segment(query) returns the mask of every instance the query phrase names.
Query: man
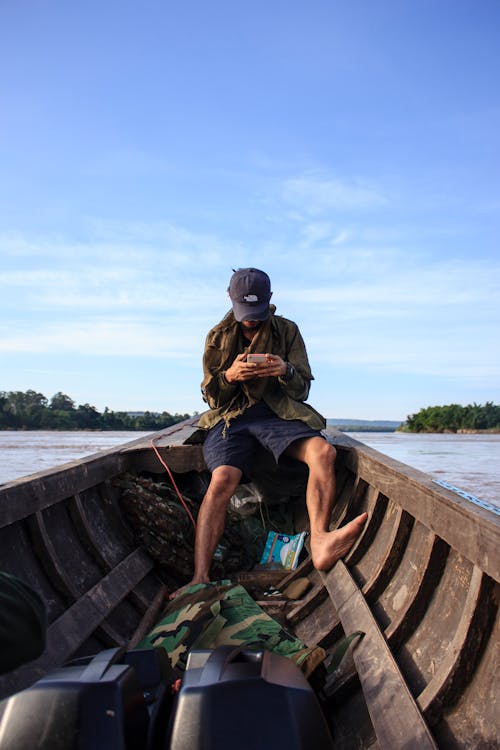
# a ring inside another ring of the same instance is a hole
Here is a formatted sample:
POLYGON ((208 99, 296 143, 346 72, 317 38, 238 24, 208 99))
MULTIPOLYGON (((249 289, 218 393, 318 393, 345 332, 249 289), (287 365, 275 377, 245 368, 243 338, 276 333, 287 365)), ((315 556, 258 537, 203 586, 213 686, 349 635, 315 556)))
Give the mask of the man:
POLYGON ((192 583, 209 583, 209 570, 213 555, 224 528, 227 506, 259 443, 272 452, 276 460, 285 454, 305 463, 309 469, 306 500, 310 523, 311 556, 317 570, 327 570, 348 551, 362 530, 367 516, 362 514, 340 529, 329 532, 329 525, 335 494, 335 450, 319 432, 325 427, 325 419, 304 401, 308 398, 312 376, 303 340, 296 323, 275 315, 269 276, 259 269, 247 268, 234 271, 228 290, 233 309, 208 333, 203 360, 204 378, 202 385, 203 397, 211 409, 200 418, 199 426, 208 430, 203 450, 206 463, 213 475, 198 515, 195 545, 195 569, 192 583))

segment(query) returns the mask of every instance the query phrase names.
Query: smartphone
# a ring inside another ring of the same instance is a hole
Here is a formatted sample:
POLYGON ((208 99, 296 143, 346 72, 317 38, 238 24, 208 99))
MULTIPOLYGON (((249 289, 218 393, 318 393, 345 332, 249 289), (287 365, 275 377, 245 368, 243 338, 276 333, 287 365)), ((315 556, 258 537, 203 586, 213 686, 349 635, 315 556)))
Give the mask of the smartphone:
POLYGON ((265 364, 267 361, 266 354, 255 353, 251 353, 247 355, 247 359, 246 361, 250 363, 261 364, 265 364))

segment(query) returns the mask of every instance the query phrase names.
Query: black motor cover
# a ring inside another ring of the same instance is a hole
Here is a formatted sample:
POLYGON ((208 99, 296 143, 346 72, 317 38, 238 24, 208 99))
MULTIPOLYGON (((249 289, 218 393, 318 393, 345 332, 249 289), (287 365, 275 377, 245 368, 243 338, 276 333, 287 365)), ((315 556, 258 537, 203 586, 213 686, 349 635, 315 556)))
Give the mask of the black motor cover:
POLYGON ((333 742, 315 694, 299 668, 289 659, 263 650, 255 651, 223 646, 213 651, 193 651, 189 654, 187 666, 177 698, 173 697, 172 689, 176 676, 171 669, 166 652, 160 648, 129 651, 113 649, 73 662, 47 675, 32 686, 0 703, 0 750, 168 750, 273 750, 277 747, 289 750, 332 750, 333 742))
POLYGON ((27 689, 5 700, 0 703, 0 750, 137 750, 146 749, 151 731, 146 690, 157 688, 162 678, 162 650, 154 649, 125 653, 124 649, 109 649, 94 657, 79 660, 52 672, 27 689))
POLYGON ((290 660, 267 651, 254 651, 228 647, 220 647, 214 651, 192 651, 188 658, 187 667, 171 722, 170 734, 164 747, 169 750, 260 750, 279 748, 290 750, 331 750, 334 746, 317 698, 299 668, 290 660))

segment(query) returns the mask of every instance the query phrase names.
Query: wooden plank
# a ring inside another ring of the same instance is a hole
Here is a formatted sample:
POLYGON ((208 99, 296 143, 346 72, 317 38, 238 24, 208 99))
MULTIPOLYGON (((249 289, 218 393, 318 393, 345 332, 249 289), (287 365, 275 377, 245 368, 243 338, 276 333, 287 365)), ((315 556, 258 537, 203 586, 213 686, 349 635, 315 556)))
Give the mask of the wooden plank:
POLYGON ((398 609, 397 616, 392 619, 385 632, 385 637, 393 649, 398 647, 409 635, 422 619, 445 566, 449 548, 443 541, 429 531, 426 542, 422 545, 420 558, 416 561, 412 560, 411 564, 416 572, 411 587, 407 592, 404 603, 398 609))
MULTIPOLYGON (((400 560, 403 545, 411 529, 412 523, 412 518, 400 508, 396 508, 396 517, 392 523, 392 530, 388 546, 378 556, 379 562, 371 577, 363 586, 363 594, 367 597, 376 598, 385 587, 389 581, 395 568, 400 560)), ((379 495, 378 491, 368 491, 369 508, 369 519, 362 534, 355 547, 355 554, 349 553, 343 562, 352 564, 353 556, 355 561, 359 560, 376 537, 376 533, 380 525, 385 520, 384 515, 387 510, 387 498, 379 495)), ((324 585, 321 579, 303 600, 287 613, 287 620, 293 625, 308 615, 313 607, 320 603, 327 592, 320 593, 324 585)))
MULTIPOLYGON (((396 512, 396 516, 392 523, 392 529, 388 544, 385 550, 379 550, 377 566, 372 572, 371 576, 363 586, 363 594, 367 600, 373 600, 377 598, 386 587, 392 578, 395 570, 399 564, 400 560, 413 525, 413 518, 399 507, 396 512)), ((388 519, 384 518, 385 523, 389 523, 388 519)), ((345 560, 346 564, 349 560, 345 560)))
POLYGON ((247 587, 260 587, 264 588, 270 586, 281 587, 282 582, 287 574, 286 570, 274 569, 267 570, 263 569, 264 570, 243 571, 237 572, 231 576, 232 581, 247 587))
MULTIPOLYGON (((43 566, 44 572, 54 586, 65 598, 69 602, 74 603, 79 597, 80 593, 75 584, 75 580, 70 574, 71 567, 63 564, 50 536, 42 513, 40 512, 29 519, 31 531, 34 537, 36 552, 43 566)), ((103 622, 97 627, 98 635, 103 634, 106 642, 112 645, 119 645, 124 643, 123 635, 114 628, 107 622, 103 622)), ((74 555, 75 547, 71 545, 71 540, 69 540, 68 548, 74 555)))
POLYGON ((39 511, 56 504, 65 499, 74 495, 79 492, 99 484, 107 478, 122 473, 130 468, 130 456, 122 455, 117 452, 105 455, 97 454, 92 457, 60 466, 57 470, 37 474, 27 480, 19 480, 6 484, 0 488, 0 528, 21 520, 39 511))
POLYGON ((473 571, 469 589, 461 617, 460 623, 441 663, 431 681, 418 697, 418 704, 427 717, 431 716, 434 722, 441 712, 443 704, 449 702, 448 693, 452 693, 452 698, 461 695, 463 689, 471 675, 477 662, 478 655, 482 648, 484 638, 488 631, 488 621, 492 613, 491 590, 491 580, 486 577, 476 565, 473 571))
POLYGON ((129 650, 135 648, 143 639, 153 627, 159 618, 162 607, 166 602, 167 587, 163 584, 158 591, 152 603, 145 613, 136 630, 129 641, 128 648, 129 650))
POLYGON ((332 442, 340 452, 344 448, 346 465, 355 473, 399 505, 457 551, 479 567, 496 581, 500 581, 500 516, 488 510, 474 505, 450 491, 436 485, 427 474, 388 457, 354 440, 348 436, 340 435, 332 442))
MULTIPOLYGON (((100 546, 90 525, 85 511, 80 493, 78 493, 69 501, 69 512, 79 537, 83 544, 101 567, 103 571, 108 572, 114 567, 114 563, 110 558, 105 547, 100 546)), ((130 595, 130 600, 139 610, 142 614, 146 611, 148 604, 143 595, 138 592, 132 591, 130 595)), ((107 483, 101 485, 107 488, 107 483)))
POLYGON ((328 596, 319 606, 303 619, 297 622, 292 631, 302 640, 309 645, 317 645, 327 650, 334 646, 343 637, 344 633, 340 621, 337 616, 331 599, 328 596))
POLYGON ((260 607, 271 617, 279 622, 283 625, 287 624, 285 615, 286 609, 290 602, 285 599, 276 599, 270 598, 263 599, 255 598, 254 601, 260 607))
MULTIPOLYGON (((182 473, 190 471, 207 471, 207 467, 204 459, 201 445, 181 445, 177 446, 163 446, 157 447, 159 454, 172 472, 178 473, 182 473)), ((135 451, 134 456, 134 466, 137 471, 149 471, 159 473, 165 472, 165 469, 155 452, 149 445, 148 447, 135 451)))
MULTIPOLYGON (((309 577, 313 585, 306 593, 303 598, 299 600, 295 606, 291 607, 287 614, 287 622, 292 626, 300 620, 302 620, 316 608, 328 595, 328 593, 321 578, 315 570, 309 577)), ((280 588, 284 589, 283 584, 280 588)))
POLYGON ((353 649, 352 653, 370 716, 381 750, 436 750, 437 746, 384 638, 365 600, 344 564, 340 560, 330 572, 321 574, 342 623, 344 630, 347 634, 359 630, 365 633, 353 649))
POLYGON ((104 578, 79 599, 50 626, 47 633, 47 646, 42 656, 33 662, 0 679, 0 694, 5 695, 13 691, 22 689, 43 676, 49 669, 53 669, 62 664, 71 657, 74 653, 101 624, 126 596, 153 568, 153 563, 143 550, 139 549, 132 553, 117 566, 104 578))
MULTIPOLYGON (((417 545, 418 557, 413 557, 404 563, 407 573, 401 577, 407 582, 399 586, 398 593, 405 592, 404 602, 399 606, 397 613, 384 631, 384 636, 392 651, 399 648, 404 639, 410 635, 418 624, 423 616, 441 575, 449 547, 419 523, 418 528, 420 544, 417 545), (425 530, 425 536, 422 543, 421 535, 425 530), (408 586, 411 579, 411 587, 408 586)), ((341 680, 338 691, 339 697, 344 694, 348 686, 353 685, 354 676, 358 679, 354 663, 350 662, 343 670, 341 680)), ((362 592, 367 601, 377 596, 379 573, 377 568, 373 577, 363 585, 362 592)), ((332 684, 327 691, 330 696, 337 696, 337 685, 332 684)), ((400 509, 400 517, 412 518, 400 509)), ((332 640, 325 639, 328 645, 332 640)), ((385 579, 387 571, 382 574, 385 579)), ((341 632, 337 638, 343 637, 341 632)), ((323 642, 317 644, 324 646, 323 642)))
POLYGON ((173 425, 168 429, 143 438, 140 442, 135 443, 134 445, 128 444, 121 449, 123 453, 140 451, 145 450, 152 450, 151 441, 153 440, 156 448, 166 448, 174 446, 182 446, 198 429, 196 425, 200 417, 190 418, 187 422, 178 423, 178 425, 173 425))
POLYGON ((343 560, 351 566, 356 564, 365 553, 376 537, 379 528, 384 518, 387 505, 387 498, 379 493, 377 489, 372 487, 367 487, 364 496, 365 504, 360 506, 353 504, 353 508, 347 521, 358 515, 364 510, 369 514, 361 533, 343 560))
MULTIPOLYGON (((114 447, 62 465, 50 470, 41 472, 6 483, 0 487, 0 528, 26 517, 77 493, 99 484, 105 480, 130 469, 133 465, 133 454, 134 446, 144 444, 146 440, 142 437, 127 443, 122 446, 114 447)), ((194 417, 151 434, 148 439, 166 438, 196 423, 200 417, 194 417)))
POLYGON ((336 468, 336 496, 331 518, 331 525, 336 526, 340 525, 349 505, 357 490, 359 481, 355 475, 351 471, 344 467, 336 468))
POLYGON ((113 566, 105 554, 105 552, 97 543, 92 529, 88 521, 83 505, 80 493, 76 493, 70 500, 68 504, 68 509, 76 530, 83 543, 91 553, 100 566, 105 570, 110 570, 113 566))
POLYGON ((358 512, 360 507, 363 507, 364 500, 369 487, 368 483, 356 476, 352 484, 345 483, 345 493, 334 505, 332 512, 330 523, 330 528, 337 528, 343 525, 348 519, 354 515, 352 508, 358 512))
MULTIPOLYGON (((30 528, 34 541, 34 548, 41 563, 42 569, 56 590, 60 592, 67 601, 72 602, 78 598, 78 593, 75 588, 66 568, 61 565, 49 534, 47 531, 44 519, 42 513, 38 512, 29 519, 30 528)), ((72 540, 68 540, 70 547, 72 540)))
POLYGON ((297 579, 303 577, 308 577, 310 573, 312 573, 314 569, 310 555, 308 555, 298 566, 297 568, 289 573, 284 577, 280 583, 280 589, 283 590, 291 583, 297 579))

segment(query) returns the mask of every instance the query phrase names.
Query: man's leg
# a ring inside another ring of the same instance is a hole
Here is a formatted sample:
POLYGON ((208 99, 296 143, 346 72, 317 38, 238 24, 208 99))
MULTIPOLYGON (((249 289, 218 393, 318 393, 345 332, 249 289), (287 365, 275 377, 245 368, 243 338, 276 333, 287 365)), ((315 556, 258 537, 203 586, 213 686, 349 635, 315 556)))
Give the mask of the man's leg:
POLYGON ((216 547, 223 533, 228 504, 238 485, 242 476, 242 471, 238 468, 223 465, 218 467, 213 470, 210 484, 200 507, 197 520, 194 559, 195 567, 193 579, 190 583, 208 583, 210 567, 216 547))
POLYGON ((342 557, 346 554, 360 534, 367 519, 367 514, 363 513, 341 528, 333 531, 328 531, 335 498, 335 463, 336 451, 327 441, 320 437, 313 437, 298 440, 288 447, 286 454, 307 464, 309 472, 306 494, 306 500, 310 523, 311 535, 311 554, 314 567, 319 570, 329 570, 342 557))

